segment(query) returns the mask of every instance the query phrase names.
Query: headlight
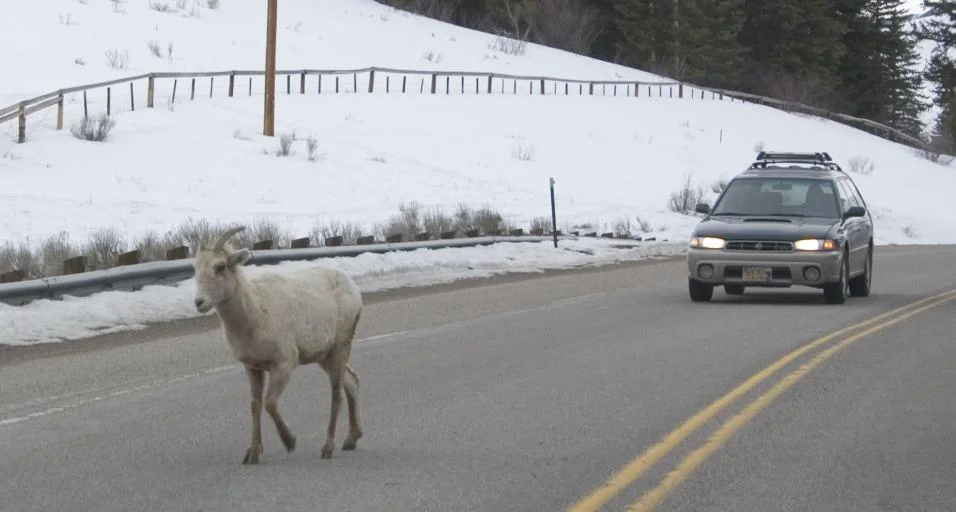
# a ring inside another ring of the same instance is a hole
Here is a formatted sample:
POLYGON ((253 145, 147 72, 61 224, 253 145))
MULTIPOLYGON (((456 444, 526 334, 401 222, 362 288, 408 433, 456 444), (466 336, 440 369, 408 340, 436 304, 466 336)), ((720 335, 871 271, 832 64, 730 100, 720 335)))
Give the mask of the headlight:
POLYGON ((716 249, 722 249, 726 243, 723 239, 712 237, 692 237, 690 246, 693 248, 716 249))
POLYGON ((833 250, 837 247, 833 240, 825 239, 806 239, 797 241, 794 244, 794 248, 799 251, 822 251, 833 250))

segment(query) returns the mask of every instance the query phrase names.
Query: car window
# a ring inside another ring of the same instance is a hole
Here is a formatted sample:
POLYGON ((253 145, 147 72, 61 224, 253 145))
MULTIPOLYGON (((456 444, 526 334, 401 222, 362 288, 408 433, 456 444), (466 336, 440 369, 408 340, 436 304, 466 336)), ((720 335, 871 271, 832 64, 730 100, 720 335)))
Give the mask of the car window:
POLYGON ((838 179, 837 182, 839 184, 841 197, 841 203, 842 211, 845 212, 852 206, 861 206, 858 202, 856 197, 852 190, 852 186, 848 183, 846 179, 838 179))
POLYGON ((840 214, 832 181, 823 179, 801 178, 767 178, 739 178, 732 180, 714 208, 712 215, 796 215, 832 218, 840 218, 840 214))
POLYGON ((846 188, 850 191, 854 198, 858 206, 866 207, 865 201, 862 197, 862 195, 859 190, 856 186, 852 179, 845 178, 846 184, 846 188))

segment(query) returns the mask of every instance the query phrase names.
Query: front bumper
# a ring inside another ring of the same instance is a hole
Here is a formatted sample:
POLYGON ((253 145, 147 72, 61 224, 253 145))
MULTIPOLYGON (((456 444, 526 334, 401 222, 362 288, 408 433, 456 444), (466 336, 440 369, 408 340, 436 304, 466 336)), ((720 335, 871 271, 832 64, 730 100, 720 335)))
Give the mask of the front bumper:
POLYGON ((690 277, 699 281, 715 285, 734 284, 755 287, 787 287, 795 285, 818 287, 825 283, 839 281, 843 260, 843 252, 838 250, 832 251, 803 251, 758 253, 754 251, 729 251, 721 249, 710 249, 690 248, 686 259, 690 277), (762 274, 758 272, 745 272, 745 269, 766 270, 762 274))

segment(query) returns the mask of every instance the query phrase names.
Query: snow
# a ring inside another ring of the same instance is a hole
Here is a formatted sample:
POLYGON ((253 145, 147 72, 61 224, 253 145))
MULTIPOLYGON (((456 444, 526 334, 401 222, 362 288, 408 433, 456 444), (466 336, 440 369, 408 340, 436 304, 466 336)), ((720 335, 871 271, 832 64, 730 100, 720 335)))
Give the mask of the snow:
MULTIPOLYGON (((253 277, 264 272, 282 273, 320 265, 341 269, 353 277, 364 293, 396 288, 437 284, 463 279, 489 277, 508 272, 530 272, 659 258, 682 254, 686 244, 655 242, 613 241, 608 239, 580 238, 575 240, 561 240, 556 250, 551 242, 502 243, 489 246, 396 252, 324 259, 311 262, 287 262, 265 267, 249 266, 245 268, 246 276, 253 277)), ((186 280, 171 286, 149 286, 137 292, 110 291, 83 298, 67 297, 60 301, 41 300, 17 307, 0 304, 0 344, 16 345, 57 342, 111 332, 141 329, 151 323, 198 317, 193 305, 194 280, 186 280)))
MULTIPOLYGON (((682 248, 698 217, 667 211, 667 197, 680 188, 686 175, 705 190, 745 168, 758 149, 827 151, 848 170, 853 157, 866 157, 875 165, 870 175, 851 173, 875 215, 877 244, 952 243, 956 237, 941 211, 956 186, 956 171, 916 156, 910 149, 838 123, 746 103, 701 98, 688 87, 682 100, 665 88, 636 98, 598 86, 595 96, 564 95, 563 84, 546 96, 528 95, 529 83, 494 82, 495 95, 484 94, 485 82, 450 80, 451 90, 439 79, 439 95, 420 94, 422 76, 408 75, 408 93, 396 92, 404 75, 376 73, 375 93, 367 94, 367 74, 340 76, 341 94, 334 93, 334 78, 326 75, 319 95, 317 76, 308 76, 306 95, 298 94, 298 75, 288 95, 284 78, 278 80, 277 133, 296 132, 295 155, 276 157, 277 140, 261 136, 262 79, 238 78, 235 98, 227 97, 227 79, 202 79, 196 81, 196 100, 191 100, 189 79, 177 81, 175 103, 172 80, 157 80, 155 109, 145 109, 145 81, 134 83, 135 111, 131 111, 128 83, 110 89, 117 125, 105 144, 76 140, 67 128, 83 116, 82 93, 65 97, 65 131, 54 131, 55 108, 28 117, 27 144, 16 145, 16 122, 0 124, 0 242, 36 244, 65 228, 77 243, 99 228, 116 227, 132 238, 149 231, 163 233, 190 218, 249 223, 266 216, 302 237, 318 224, 358 222, 370 230, 408 200, 453 211, 460 202, 476 207, 488 204, 525 229, 532 218, 549 217, 548 178, 555 178, 559 228, 609 232, 620 219, 645 222, 650 235, 682 248), (310 162, 304 139, 311 135, 318 143, 318 159, 310 162)), ((0 106, 70 86, 150 72, 262 69, 265 3, 224 0, 216 11, 195 0, 157 0, 173 7, 175 12, 158 13, 145 1, 49 0, 17 3, 17 15, 0 18, 0 67, 15 70, 0 83, 0 106), (119 70, 109 67, 105 51, 129 52, 128 66, 119 70), (149 42, 155 41, 164 56, 151 56, 149 42)), ((369 0, 282 0, 279 10, 278 65, 280 69, 355 69, 369 66, 553 76, 572 79, 670 81, 664 77, 532 44, 518 57, 492 49, 496 37, 398 11, 369 0)), ((408 285, 501 272, 645 257, 642 251, 611 250, 603 240, 577 240, 566 245, 595 249, 594 255, 552 250, 546 243, 331 260, 361 277, 365 287, 408 285)), ((114 293, 0 309, 0 344, 77 338, 102 329, 125 328, 189 314, 189 284, 173 288, 154 288, 134 294, 114 293)), ((91 115, 105 111, 104 89, 87 94, 91 115)))
MULTIPOLYGON (((266 2, 221 0, 218 9, 208 9, 205 0, 119 0, 117 8, 112 0, 44 0, 40 2, 22 2, 6 9, 18 13, 0 17, 0 44, 6 49, 0 59, 6 68, 20 71, 4 77, 0 106, 67 87, 149 72, 175 71, 263 69, 264 57, 266 2), (105 52, 114 49, 129 56, 125 70, 111 69, 105 52), (171 6, 171 12, 158 12, 149 6, 153 3, 171 6), (154 40, 163 54, 156 58, 147 45, 154 40), (173 49, 171 58, 166 54, 170 43, 173 49)), ((481 71, 559 76, 595 80, 620 78, 658 80, 656 75, 537 45, 529 45, 525 55, 516 57, 491 50, 495 35, 457 27, 388 7, 371 0, 283 0, 278 8, 277 61, 278 69, 350 69, 370 66, 481 71)))

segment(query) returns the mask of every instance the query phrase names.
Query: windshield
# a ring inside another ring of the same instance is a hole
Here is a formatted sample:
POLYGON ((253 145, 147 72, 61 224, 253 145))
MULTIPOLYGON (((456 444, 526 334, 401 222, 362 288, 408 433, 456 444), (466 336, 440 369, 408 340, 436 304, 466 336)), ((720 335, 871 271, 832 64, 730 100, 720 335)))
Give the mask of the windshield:
POLYGON ((715 206, 712 215, 765 215, 840 218, 837 200, 834 193, 833 183, 827 180, 800 178, 766 178, 738 178, 731 181, 723 195, 715 206))

